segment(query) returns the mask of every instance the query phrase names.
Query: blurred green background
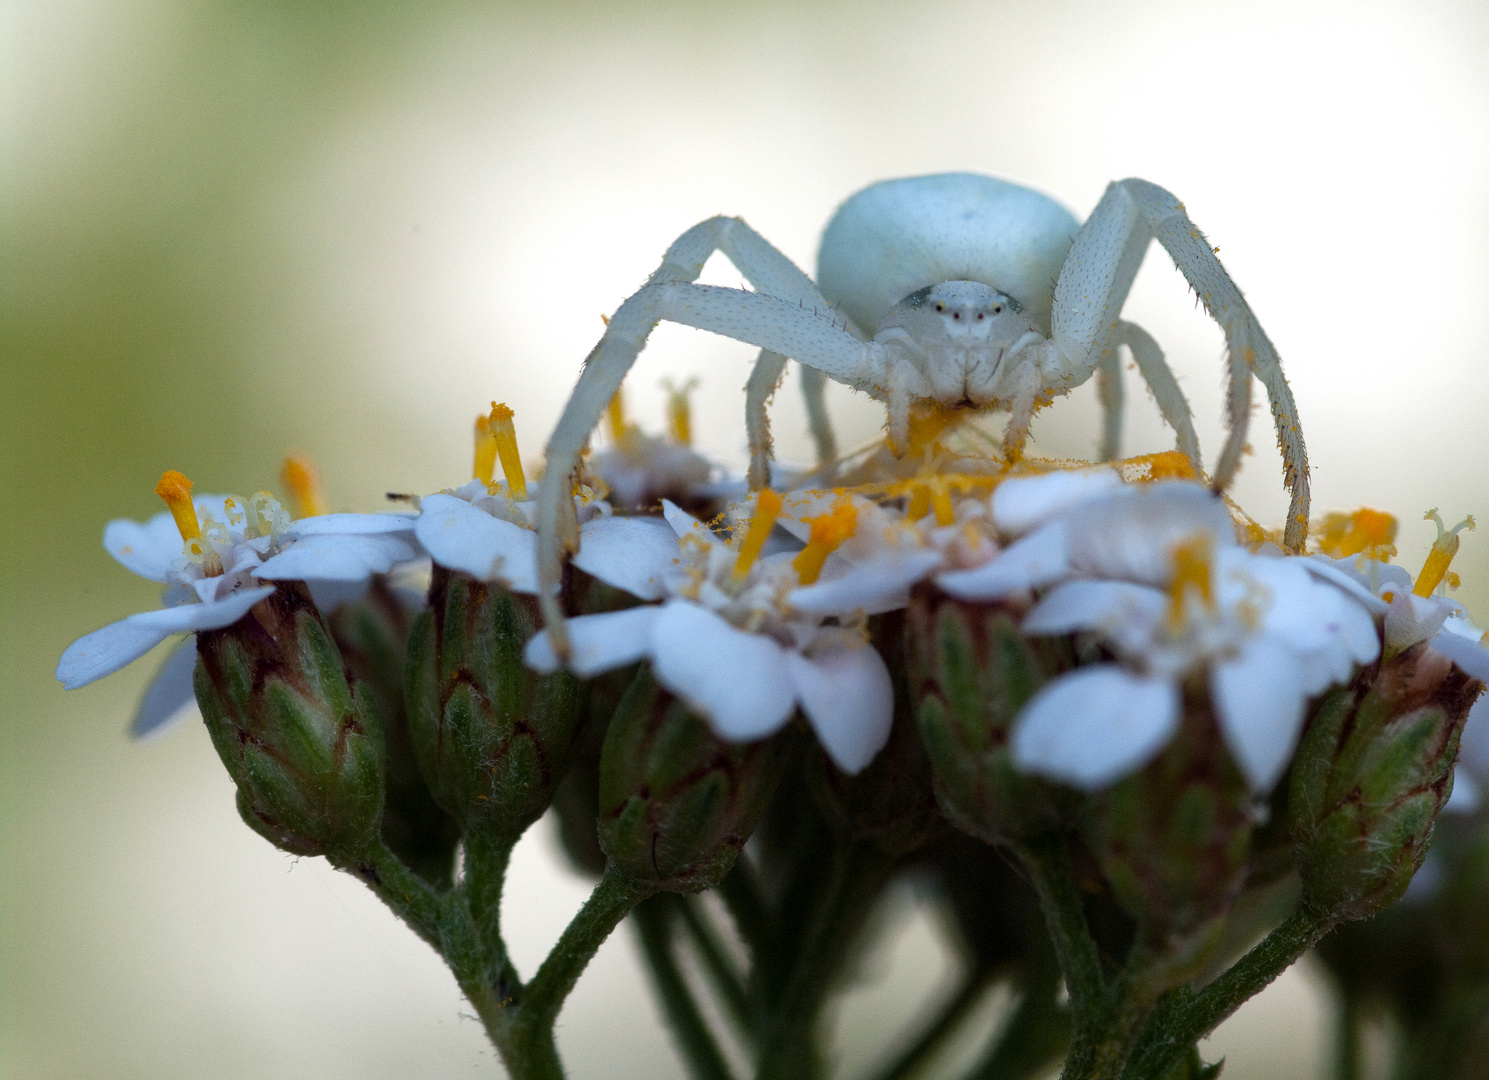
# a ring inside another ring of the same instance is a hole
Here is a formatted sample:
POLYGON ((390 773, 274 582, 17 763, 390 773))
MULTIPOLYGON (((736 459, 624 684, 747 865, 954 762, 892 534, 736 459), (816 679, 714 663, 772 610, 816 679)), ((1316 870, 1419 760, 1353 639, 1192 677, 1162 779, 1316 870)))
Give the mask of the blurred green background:
MULTIPOLYGON (((839 200, 873 179, 951 169, 985 170, 1038 186, 1085 214, 1110 178, 1141 174, 1180 194, 1256 308, 1287 363, 1313 456, 1316 509, 1373 504, 1402 516, 1402 561, 1415 568, 1433 534, 1421 511, 1489 513, 1486 336, 1489 325, 1489 11, 1480 4, 1057 2, 792 3, 311 3, 181 0, 4 0, 0 400, 0 1074, 18 1077, 410 1077, 502 1074, 439 962, 352 881, 274 851, 238 823, 228 782, 198 724, 140 746, 123 735, 134 700, 158 657, 66 696, 50 676, 60 650, 78 634, 155 602, 155 588, 114 565, 98 544, 106 519, 155 513, 154 482, 165 467, 183 470, 205 491, 271 487, 287 448, 313 455, 339 508, 375 509, 385 490, 428 491, 466 478, 469 420, 493 396, 514 405, 525 455, 533 460, 600 325, 683 228, 714 212, 739 213, 809 269, 819 230, 839 200)), ((622 931, 604 949, 564 1013, 559 1038, 576 1078, 680 1076, 622 931)), ((738 465, 743 459, 742 387, 751 351, 689 330, 664 326, 630 384, 633 411, 658 425, 663 374, 699 373, 698 422, 705 448, 738 465)), ((1221 1029, 1208 1054, 1229 1054, 1228 1078, 1319 1075, 1324 1010, 1318 974, 1303 964, 1221 1029)), ((1194 404, 1207 452, 1220 445, 1220 340, 1161 254, 1151 254, 1127 311, 1163 341, 1194 404)), ((902 934, 868 968, 883 983, 844 1008, 839 1039, 845 1076, 887 1029, 908 1024, 945 964, 934 924, 902 907, 902 934)), ((543 825, 521 847, 505 919, 519 965, 530 971, 585 893, 554 857, 543 825)), ((1264 410, 1237 496, 1261 520, 1279 522, 1284 505, 1264 410)), ((1038 449, 1087 454, 1096 437, 1090 386, 1040 417, 1038 449)), ((1469 611, 1489 620, 1489 536, 1466 538, 1458 566, 1469 611)), ((1131 392, 1130 450, 1163 449, 1167 438, 1146 395, 1131 392)), ((845 446, 873 437, 882 415, 834 388, 845 446)), ((775 421, 783 457, 806 455, 804 421, 791 393, 781 394, 775 421)))

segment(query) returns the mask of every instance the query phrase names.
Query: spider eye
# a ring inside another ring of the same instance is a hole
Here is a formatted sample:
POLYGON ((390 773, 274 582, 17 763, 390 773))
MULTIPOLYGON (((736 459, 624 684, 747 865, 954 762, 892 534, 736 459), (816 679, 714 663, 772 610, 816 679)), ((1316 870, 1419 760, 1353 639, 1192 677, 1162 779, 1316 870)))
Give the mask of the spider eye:
POLYGON ((1002 309, 1002 305, 995 305, 992 309, 993 313, 996 314, 1001 313, 1002 309))
POLYGON ((960 312, 956 312, 952 314, 955 320, 959 320, 960 318, 960 312))
POLYGON ((978 321, 982 321, 985 317, 984 313, 980 312, 977 315, 978 321))
POLYGON ((944 312, 944 305, 941 303, 936 303, 936 312, 944 312))

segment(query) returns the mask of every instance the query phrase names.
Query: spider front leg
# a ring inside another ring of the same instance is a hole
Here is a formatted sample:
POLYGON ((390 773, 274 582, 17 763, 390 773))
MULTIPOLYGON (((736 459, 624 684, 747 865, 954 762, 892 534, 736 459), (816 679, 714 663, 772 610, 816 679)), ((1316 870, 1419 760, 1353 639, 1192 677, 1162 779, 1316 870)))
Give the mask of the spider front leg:
MULTIPOLYGON (((1283 541, 1290 551, 1301 551, 1306 539, 1309 505, 1308 462, 1296 408, 1275 350, 1239 291, 1179 201, 1166 190, 1143 180, 1129 179, 1111 184, 1073 243, 1057 282, 1052 323, 1053 337, 1071 370, 1088 375, 1118 342, 1121 310, 1150 240, 1157 238, 1225 334, 1228 350, 1227 440, 1214 471, 1214 487, 1223 491, 1234 478, 1245 446, 1250 404, 1250 378, 1254 373, 1267 389, 1284 463, 1284 481, 1292 496, 1283 541)), ((1178 386, 1162 389, 1150 378, 1161 406, 1178 386)), ((1143 342, 1133 348, 1143 370, 1143 342)), ((1165 408, 1165 416, 1173 424, 1178 413, 1165 408)))
POLYGON ((816 368, 829 377, 884 400, 886 362, 882 346, 863 341, 830 315, 794 302, 759 292, 698 285, 678 280, 658 280, 654 279, 620 306, 589 358, 547 446, 548 468, 538 498, 540 603, 556 649, 563 655, 568 646, 558 594, 564 552, 573 550, 578 538, 571 494, 583 448, 655 325, 662 320, 678 322, 747 343, 816 368))

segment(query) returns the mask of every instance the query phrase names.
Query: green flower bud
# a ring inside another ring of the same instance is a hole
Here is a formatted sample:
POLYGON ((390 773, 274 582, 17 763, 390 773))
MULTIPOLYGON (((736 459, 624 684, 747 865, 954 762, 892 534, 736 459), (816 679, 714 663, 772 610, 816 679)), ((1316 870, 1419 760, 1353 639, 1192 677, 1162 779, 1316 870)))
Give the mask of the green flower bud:
POLYGON ((1364 918, 1400 897, 1423 860, 1437 815, 1449 796, 1461 728, 1482 685, 1424 642, 1360 673, 1353 685, 1324 699, 1304 735, 1293 764, 1288 806, 1294 833, 1294 855, 1309 902, 1343 920, 1364 918))
POLYGON ((1184 714, 1178 733, 1152 763, 1088 798, 1083 833, 1119 906, 1135 920, 1143 947, 1151 954, 1150 976, 1168 986, 1196 976, 1222 938, 1229 910, 1247 880, 1254 818, 1247 783, 1225 748, 1219 727, 1211 712, 1209 690, 1202 684, 1186 688, 1184 714))
POLYGON ((220 757, 238 787, 238 806, 246 822, 276 845, 291 852, 310 855, 355 851, 378 836, 384 791, 384 751, 376 716, 354 693, 337 648, 303 584, 286 583, 252 609, 250 615, 227 629, 198 632, 195 689, 206 725, 220 757))
POLYGON ((390 849, 411 868, 436 886, 449 886, 453 875, 455 849, 461 835, 458 823, 436 803, 419 770, 410 735, 404 702, 405 646, 412 614, 383 578, 376 578, 364 599, 335 609, 328 624, 349 670, 367 692, 363 702, 376 713, 386 748, 386 789, 381 834, 390 849))
POLYGON ((916 724, 904 673, 904 621, 901 613, 895 612, 875 618, 870 627, 875 647, 879 647, 894 680, 895 718, 887 744, 864 770, 855 776, 847 776, 830 763, 818 744, 814 744, 816 782, 813 789, 825 813, 840 832, 855 843, 867 843, 893 858, 900 858, 924 844, 941 820, 933 794, 930 765, 916 724))
MULTIPOLYGON (((906 657, 922 737, 934 774, 934 790, 945 815, 959 828, 988 843, 1003 843, 1061 828, 1070 817, 1074 794, 1015 769, 1008 746, 1009 734, 1018 712, 1058 665, 1021 636, 1010 612, 996 605, 966 603, 951 599, 929 585, 914 589, 907 613, 906 657)), ((1041 650, 1059 649, 1060 643, 1047 639, 1037 644, 1041 650)))
POLYGON ((421 770, 437 802, 467 828, 482 827, 495 839, 512 842, 545 811, 577 748, 583 713, 583 684, 564 671, 543 677, 523 665, 523 646, 542 626, 536 599, 436 567, 431 585, 429 606, 410 630, 405 684, 410 735, 421 770))
POLYGON ((651 881, 667 891, 696 892, 715 886, 727 875, 764 811, 784 767, 790 736, 789 730, 768 739, 734 745, 717 738, 704 722, 658 684, 646 667, 640 669, 610 723, 601 756, 599 792, 599 843, 614 867, 637 881, 651 881))

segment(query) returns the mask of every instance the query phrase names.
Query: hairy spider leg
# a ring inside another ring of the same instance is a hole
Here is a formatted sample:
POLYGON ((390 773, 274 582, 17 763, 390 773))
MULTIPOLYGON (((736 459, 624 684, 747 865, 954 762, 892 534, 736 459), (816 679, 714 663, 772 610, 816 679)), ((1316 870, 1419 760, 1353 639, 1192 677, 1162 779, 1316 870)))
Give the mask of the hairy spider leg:
MULTIPOLYGON (((712 252, 722 252, 760 293, 727 288, 718 291, 774 299, 781 305, 822 323, 862 347, 860 339, 825 315, 830 306, 807 275, 738 217, 711 217, 678 236, 647 283, 616 310, 602 338, 586 359, 574 391, 548 443, 548 469, 539 498, 539 572, 543 586, 543 618, 554 631, 554 645, 561 654, 568 648, 557 591, 563 566, 563 553, 578 546, 579 528, 569 495, 584 445, 659 319, 673 319, 664 309, 670 301, 666 287, 694 283, 712 252)), ((820 390, 820 383, 805 383, 811 413, 813 389, 820 390)))
MULTIPOLYGON (((1228 352, 1227 439, 1213 474, 1216 490, 1225 490, 1235 476, 1246 441, 1253 373, 1267 390, 1284 464, 1284 481, 1292 496, 1283 540, 1289 551, 1301 551, 1306 538, 1309 503, 1308 462, 1297 411, 1274 347, 1209 245, 1172 193, 1139 178, 1112 182, 1078 234, 1057 280, 1052 323, 1053 336, 1077 381, 1099 367, 1102 354, 1115 344, 1122 308, 1150 240, 1157 238, 1225 334, 1228 352)), ((1163 391, 1154 390, 1162 402, 1163 391)))

